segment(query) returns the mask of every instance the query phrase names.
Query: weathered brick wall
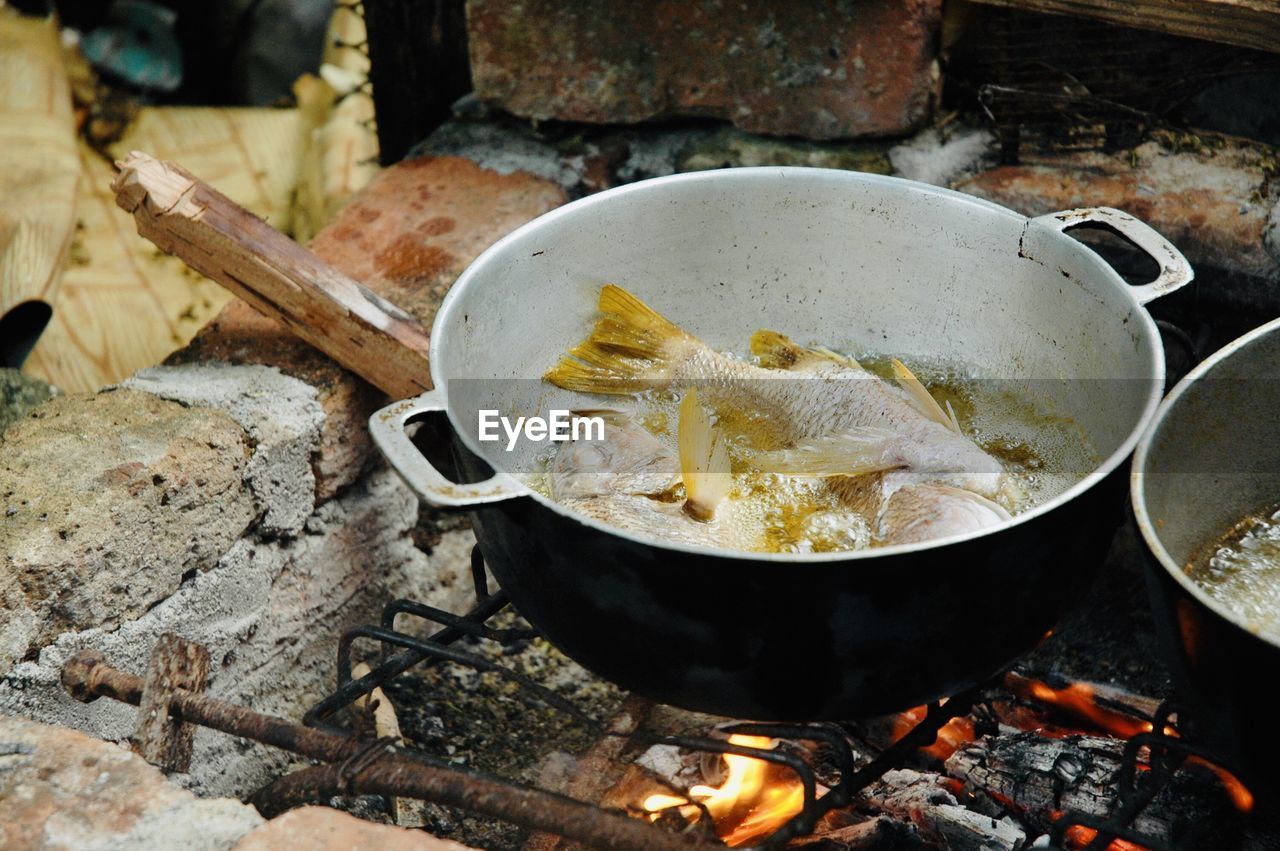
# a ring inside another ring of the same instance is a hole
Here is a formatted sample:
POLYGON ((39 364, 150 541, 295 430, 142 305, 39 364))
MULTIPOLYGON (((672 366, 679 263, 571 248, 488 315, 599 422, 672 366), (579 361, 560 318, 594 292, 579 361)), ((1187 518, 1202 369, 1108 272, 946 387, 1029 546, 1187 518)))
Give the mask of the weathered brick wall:
MULTIPOLYGON (((158 635, 169 630, 206 645, 214 658, 207 692, 294 719, 334 685, 337 638, 349 626, 374 620, 383 604, 405 596, 457 611, 470 605, 470 531, 458 528, 420 546, 418 502, 372 455, 365 422, 384 397, 276 324, 236 300, 166 365, 144 370, 115 390, 54 398, 0 435, 0 710, 121 740, 133 731, 134 709, 111 700, 79 705, 62 690, 59 675, 63 662, 81 648, 99 649, 115 666, 141 673, 158 635)), ((425 157, 390 168, 354 199, 311 244, 315 252, 429 323, 444 293, 470 260, 507 232, 564 201, 560 188, 525 173, 498 174, 456 157, 425 157)), ((204 794, 245 794, 285 769, 289 755, 205 730, 197 733, 193 770, 182 782, 204 794)))
POLYGON ((638 3, 603 0, 468 0, 467 9, 473 83, 477 96, 522 117, 603 123, 631 123, 681 115, 723 118, 744 129, 767 134, 822 139, 904 134, 928 121, 941 86, 935 56, 941 0, 660 0, 638 3))

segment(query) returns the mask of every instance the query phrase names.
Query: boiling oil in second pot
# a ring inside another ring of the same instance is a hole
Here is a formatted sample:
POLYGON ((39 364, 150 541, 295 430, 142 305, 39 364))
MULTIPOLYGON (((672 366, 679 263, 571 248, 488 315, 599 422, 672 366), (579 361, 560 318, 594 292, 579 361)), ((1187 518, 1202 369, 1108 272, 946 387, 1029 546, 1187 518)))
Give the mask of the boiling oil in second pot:
POLYGON ((1232 610, 1250 630, 1280 640, 1280 504, 1247 517, 1210 545, 1202 548, 1192 559, 1187 569, 1188 576, 1210 596, 1232 610))

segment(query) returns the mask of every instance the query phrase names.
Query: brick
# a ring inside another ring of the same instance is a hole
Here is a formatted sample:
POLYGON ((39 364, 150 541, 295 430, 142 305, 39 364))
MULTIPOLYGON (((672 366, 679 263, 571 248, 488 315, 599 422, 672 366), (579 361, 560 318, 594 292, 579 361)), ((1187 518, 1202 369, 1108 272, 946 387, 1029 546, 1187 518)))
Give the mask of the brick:
POLYGON ((46 725, 16 717, 0 716, 0 847, 11 849, 68 849, 109 848, 155 849, 180 848, 189 851, 221 851, 263 823, 262 817, 251 807, 229 798, 201 799, 169 782, 160 771, 126 749, 65 728, 46 725))
POLYGON ((1178 247, 1192 264, 1280 283, 1280 262, 1265 251, 1264 236, 1268 215, 1277 198, 1267 185, 1266 170, 1269 161, 1274 168, 1275 154, 1262 145, 1227 146, 1199 151, 1172 151, 1154 141, 1118 155, 1090 152, 1036 159, 1022 165, 997 167, 958 183, 955 188, 1032 215, 1085 206, 1109 206, 1124 210, 1148 223, 1178 247))
POLYGON ((175 591, 188 571, 206 571, 250 526, 256 514, 253 497, 242 482, 251 451, 243 429, 222 411, 185 406, 133 390, 122 389, 91 396, 58 396, 9 428, 0 444, 0 612, 0 674, 64 630, 89 628, 135 618, 175 591))
POLYGON ((821 140, 905 133, 926 123, 940 90, 934 51, 940 19, 940 0, 763 0, 754 3, 743 0, 660 0, 648 3, 615 3, 604 0, 528 0, 517 5, 499 0, 467 0, 472 75, 476 96, 523 117, 602 123, 628 123, 681 115, 723 118, 748 131, 821 140))
POLYGON ((232 851, 274 851, 281 848, 305 848, 311 851, 348 851, 352 849, 381 849, 385 851, 467 851, 467 847, 453 841, 436 838, 423 831, 367 822, 346 813, 322 806, 306 806, 286 812, 245 836, 232 851))
MULTIPOLYGON (((462 158, 445 156, 410 159, 384 170, 346 205, 309 245, 316 254, 416 316, 429 327, 442 298, 462 270, 487 247, 518 226, 566 201, 565 193, 554 184, 525 173, 498 174, 462 158)), ((316 387, 326 417, 315 462, 318 500, 327 500, 355 480, 372 451, 366 428, 367 417, 385 401, 381 394, 299 339, 274 320, 265 317, 236 299, 186 347, 169 359, 170 364, 209 360, 271 365, 316 387)))

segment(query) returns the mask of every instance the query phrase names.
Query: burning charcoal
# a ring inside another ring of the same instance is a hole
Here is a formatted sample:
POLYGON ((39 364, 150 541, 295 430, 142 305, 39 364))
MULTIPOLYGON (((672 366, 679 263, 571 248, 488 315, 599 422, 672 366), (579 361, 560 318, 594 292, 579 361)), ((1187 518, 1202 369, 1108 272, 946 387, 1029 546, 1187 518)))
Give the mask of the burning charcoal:
MULTIPOLYGON (((998 801, 1017 814, 1036 832, 1045 832, 1065 813, 1106 818, 1116 807, 1124 740, 1085 736, 1049 738, 1036 731, 987 737, 960 749, 945 763, 949 774, 964 781, 967 787, 998 801)), ((1217 781, 1210 771, 1189 767, 1176 775, 1166 788, 1135 818, 1135 830, 1178 848, 1213 847, 1191 844, 1186 831, 1197 824, 1231 824, 1229 798, 1216 789, 1217 781)), ((1138 771, 1139 784, 1148 782, 1148 772, 1138 771)))
MULTIPOLYGON (((717 781, 707 775, 703 767, 712 761, 699 759, 697 755, 684 755, 679 748, 673 745, 654 745, 635 760, 635 764, 646 768, 661 778, 677 787, 694 778, 695 766, 698 774, 702 780, 713 783, 717 781)), ((720 755, 714 755, 717 763, 720 755)))
POLYGON ((888 772, 863 794, 864 802, 869 806, 893 817, 911 822, 926 839, 951 849, 990 849, 994 851, 1016 851, 1024 846, 1027 836, 1023 828, 1010 817, 996 819, 971 810, 959 803, 954 795, 943 786, 947 780, 936 774, 901 769, 888 772))
POLYGON ((916 833, 912 825, 884 816, 878 816, 869 820, 846 826, 827 832, 818 832, 813 835, 792 841, 787 847, 809 851, 886 851, 890 849, 900 850, 926 847, 925 843, 916 833))
POLYGON ((1026 730, 1053 727, 1068 732, 1101 731, 1124 739, 1151 730, 1150 720, 1158 710, 1159 700, 1105 684, 1066 679, 1052 674, 1040 680, 1011 672, 1004 677, 1004 684, 1013 694, 1029 704, 1001 704, 998 709, 1001 719, 1012 726, 1026 730), (1082 725, 1083 729, 1059 726, 1063 723, 1082 725))

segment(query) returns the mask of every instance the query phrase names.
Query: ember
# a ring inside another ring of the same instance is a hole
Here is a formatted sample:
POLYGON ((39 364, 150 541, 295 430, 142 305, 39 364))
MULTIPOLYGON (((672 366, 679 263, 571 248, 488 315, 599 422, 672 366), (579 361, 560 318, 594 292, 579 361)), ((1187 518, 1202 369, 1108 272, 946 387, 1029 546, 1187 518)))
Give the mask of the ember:
MULTIPOLYGON (((959 716, 950 720, 939 730, 936 740, 931 744, 920 748, 921 752, 941 761, 946 761, 960 746, 975 739, 976 732, 973 720, 967 716, 959 716)), ((927 716, 928 706, 919 706, 901 713, 894 718, 890 741, 896 742, 906 735, 927 716)))
MULTIPOLYGON (((1086 848, 1099 836, 1096 829, 1078 825, 1068 827, 1065 834, 1067 851, 1078 851, 1086 848)), ((1107 851, 1145 851, 1144 847, 1121 839, 1114 839, 1107 847, 1107 851)), ((1055 816, 1055 820, 1061 818, 1063 814, 1059 811, 1055 816)))
MULTIPOLYGON (((1125 739, 1153 731, 1153 723, 1101 703, 1094 687, 1086 683, 1072 683, 1056 688, 1042 681, 1025 677, 1015 673, 1008 673, 1004 681, 1005 686, 1016 695, 1063 711, 1078 721, 1088 723, 1100 730, 1125 739)), ((1236 809, 1242 813, 1249 813, 1254 805, 1254 797, 1245 785, 1228 770, 1203 758, 1193 755, 1187 758, 1188 764, 1202 766, 1218 777, 1236 809)), ((1177 731, 1167 726, 1164 731, 1165 735, 1177 737, 1177 731)))
POLYGON ((1072 683, 1056 688, 1045 682, 1009 672, 1004 679, 1005 686, 1018 697, 1060 710, 1078 721, 1087 723, 1097 729, 1125 739, 1152 731, 1152 724, 1134 715, 1105 705, 1099 702, 1095 688, 1087 683, 1072 683))

